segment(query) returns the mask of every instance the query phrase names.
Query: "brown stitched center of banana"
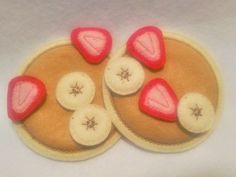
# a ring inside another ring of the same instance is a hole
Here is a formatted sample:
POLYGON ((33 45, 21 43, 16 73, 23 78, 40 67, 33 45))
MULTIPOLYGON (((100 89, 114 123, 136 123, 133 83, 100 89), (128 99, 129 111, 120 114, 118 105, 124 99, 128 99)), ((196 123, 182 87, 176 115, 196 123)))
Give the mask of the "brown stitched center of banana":
POLYGON ((94 119, 96 118, 94 116, 90 118, 86 116, 86 120, 87 118, 86 122, 85 122, 81 124, 86 126, 86 130, 91 129, 95 130, 95 126, 98 125, 95 121, 94 119))
POLYGON ((202 116, 202 108, 201 108, 196 104, 194 108, 191 107, 190 109, 192 110, 192 116, 193 114, 196 118, 197 121, 198 119, 198 118, 202 116))
POLYGON ((127 69, 121 68, 120 67, 121 71, 122 72, 120 72, 115 75, 120 76, 120 80, 125 80, 129 81, 129 79, 131 75, 129 72, 128 67, 127 69))
POLYGON ((76 81, 75 85, 71 86, 71 92, 70 90, 69 94, 74 94, 72 95, 77 96, 78 94, 82 94, 83 92, 82 93, 83 86, 78 86, 78 84, 76 81))

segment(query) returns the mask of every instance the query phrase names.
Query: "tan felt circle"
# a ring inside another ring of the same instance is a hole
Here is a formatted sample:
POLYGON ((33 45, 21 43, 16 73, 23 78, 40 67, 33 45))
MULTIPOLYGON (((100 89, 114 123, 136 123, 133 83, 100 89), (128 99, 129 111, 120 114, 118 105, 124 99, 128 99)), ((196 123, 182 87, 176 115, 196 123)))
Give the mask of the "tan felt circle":
POLYGON ((35 76, 45 83, 47 91, 47 98, 42 106, 26 119, 23 123, 17 124, 15 126, 19 135, 27 145, 40 154, 50 158, 61 160, 83 160, 97 155, 108 149, 119 140, 120 136, 113 126, 112 129, 107 139, 101 144, 91 147, 87 147, 77 144, 72 138, 69 132, 69 120, 73 112, 73 111, 64 110, 56 100, 55 91, 58 80, 65 74, 75 71, 84 72, 88 74, 93 80, 97 88, 95 97, 92 103, 104 106, 102 92, 102 80, 103 72, 107 59, 99 65, 94 65, 88 64, 74 47, 69 42, 64 40, 53 44, 42 50, 32 57, 30 59, 21 70, 19 74, 35 76))
MULTIPOLYGON (((161 70, 151 71, 145 67, 145 72, 146 78, 145 83, 150 80, 157 77, 164 78, 173 88, 176 93, 178 98, 181 98, 185 93, 192 92, 198 92, 206 96, 213 104, 217 114, 214 123, 216 122, 221 105, 222 93, 222 83, 215 65, 207 54, 193 42, 177 35, 165 33, 165 43, 167 58, 166 66, 161 70)), ((212 130, 205 134, 195 135, 186 131, 176 122, 171 123, 151 118, 151 117, 141 112, 138 107, 139 92, 135 93, 135 94, 123 97, 110 93, 104 84, 104 98, 106 107, 113 113, 113 122, 121 133, 137 145, 148 150, 160 152, 174 152, 186 150, 200 143, 210 134, 212 130)), ((122 56, 128 56, 125 46, 112 56, 112 61, 122 56)))

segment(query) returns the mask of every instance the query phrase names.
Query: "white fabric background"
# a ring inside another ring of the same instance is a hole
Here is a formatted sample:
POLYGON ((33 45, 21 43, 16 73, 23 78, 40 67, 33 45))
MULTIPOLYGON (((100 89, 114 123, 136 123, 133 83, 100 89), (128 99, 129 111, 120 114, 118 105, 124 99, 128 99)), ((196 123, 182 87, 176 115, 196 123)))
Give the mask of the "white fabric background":
POLYGON ((79 0, 49 0, 34 1, 30 0, 1 0, 0 6, 0 104, 0 177, 33 177, 65 177, 106 176, 113 177, 124 176, 175 177, 179 176, 184 177, 213 177, 232 177, 236 175, 236 118, 235 114, 236 96, 236 59, 235 55, 236 37, 236 0, 230 0, 225 1, 219 0, 135 0, 90 0, 85 1, 79 0), (112 32, 114 44, 113 50, 115 50, 125 42, 129 36, 136 28, 147 24, 158 25, 164 30, 184 34, 200 42, 214 57, 215 61, 219 64, 225 83, 225 102, 222 117, 219 125, 207 141, 192 150, 183 153, 173 154, 162 154, 146 152, 123 140, 103 155, 87 161, 74 163, 53 161, 40 156, 28 149, 19 139, 14 131, 6 113, 6 93, 8 80, 13 77, 20 66, 30 54, 44 44, 62 37, 67 37, 71 29, 77 25, 88 26, 102 26, 107 28, 112 32))

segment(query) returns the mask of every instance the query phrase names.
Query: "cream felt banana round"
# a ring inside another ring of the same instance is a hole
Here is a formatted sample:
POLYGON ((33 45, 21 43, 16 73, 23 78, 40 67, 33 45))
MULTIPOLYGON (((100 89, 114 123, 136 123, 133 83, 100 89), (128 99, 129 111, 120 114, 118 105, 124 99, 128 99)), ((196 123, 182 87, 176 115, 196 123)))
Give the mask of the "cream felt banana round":
POLYGON ((60 79, 57 85, 56 92, 56 97, 59 103, 65 108, 71 110, 75 110, 81 106, 91 103, 95 95, 95 85, 91 78, 86 74, 82 72, 73 72, 65 75, 60 79))
POLYGON ((107 112, 103 107, 93 104, 89 104, 75 111, 71 117, 69 127, 72 138, 78 143, 83 145, 90 146, 91 146, 99 144, 105 140, 108 136, 111 129, 112 124, 107 112))
POLYGON ((187 130, 193 133, 202 133, 207 131, 211 128, 214 121, 215 113, 214 108, 212 104, 209 100, 208 98, 201 94, 197 93, 186 93, 180 100, 178 105, 177 112, 180 124, 187 130))
POLYGON ((144 75, 145 75, 142 67, 141 64, 134 59, 130 57, 121 57, 115 60, 111 60, 107 67, 106 67, 104 76, 106 84, 112 91, 120 95, 128 95, 133 93, 137 91, 142 85, 144 81, 144 75))

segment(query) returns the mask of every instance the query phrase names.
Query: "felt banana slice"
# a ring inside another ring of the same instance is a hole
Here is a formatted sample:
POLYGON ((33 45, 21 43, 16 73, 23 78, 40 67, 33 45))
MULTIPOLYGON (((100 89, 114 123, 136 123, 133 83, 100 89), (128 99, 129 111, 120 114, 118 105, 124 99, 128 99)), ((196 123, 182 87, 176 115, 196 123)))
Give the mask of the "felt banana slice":
POLYGON ((71 110, 75 110, 80 107, 87 104, 91 103, 95 95, 95 85, 91 78, 86 74, 82 72, 73 72, 65 75, 60 79, 57 85, 56 92, 56 97, 59 103, 65 108, 71 110))
POLYGON ((83 145, 90 146, 96 145, 99 144, 105 140, 108 136, 111 130, 111 126, 112 124, 107 112, 103 107, 93 104, 89 104, 80 109, 75 111, 71 117, 69 127, 72 138, 78 143, 83 145))
POLYGON ((214 121, 215 115, 214 107, 213 106, 209 99, 203 95, 198 93, 187 93, 180 99, 177 110, 177 113, 180 124, 187 130, 190 132, 195 133, 202 133, 207 131, 211 128, 214 121))
POLYGON ((128 95, 133 93, 137 91, 142 85, 144 81, 144 71, 141 64, 137 61, 134 59, 130 57, 121 57, 109 63, 105 70, 104 78, 107 86, 114 92, 120 95, 128 95))

